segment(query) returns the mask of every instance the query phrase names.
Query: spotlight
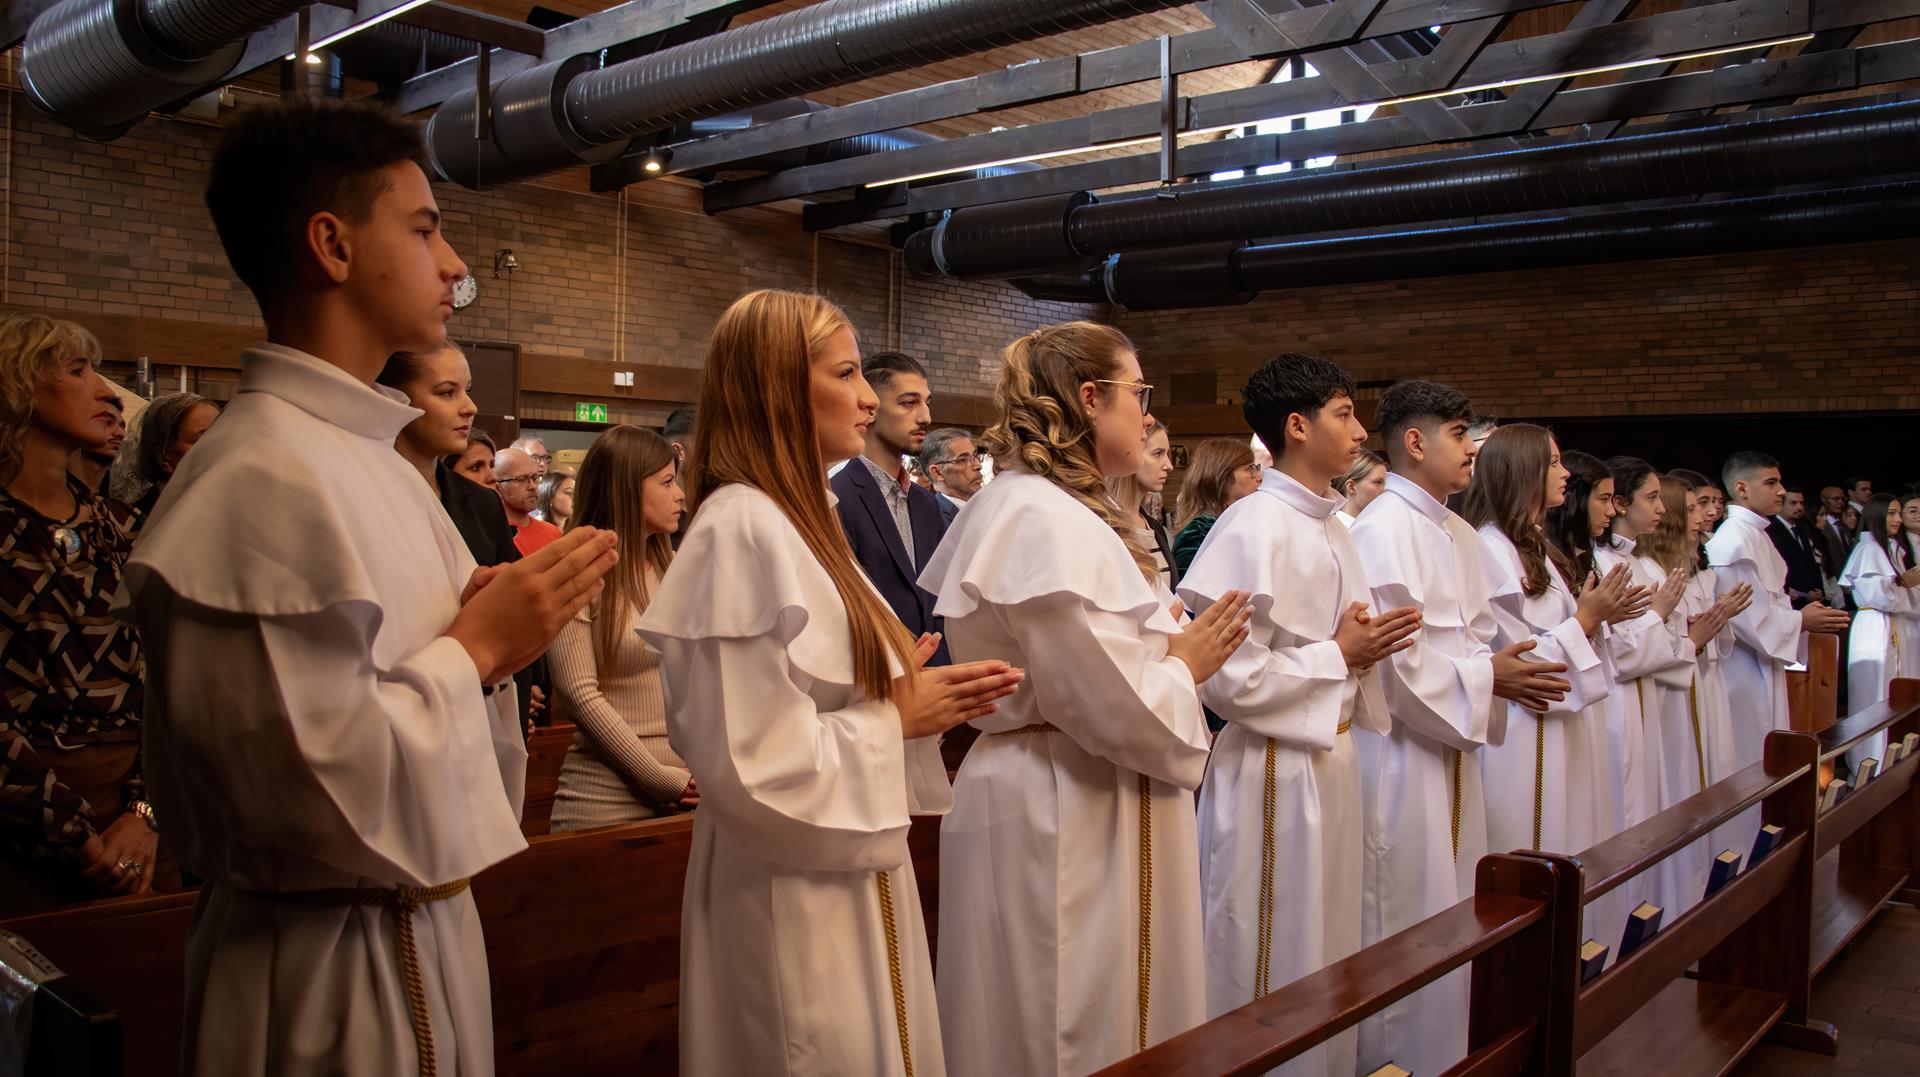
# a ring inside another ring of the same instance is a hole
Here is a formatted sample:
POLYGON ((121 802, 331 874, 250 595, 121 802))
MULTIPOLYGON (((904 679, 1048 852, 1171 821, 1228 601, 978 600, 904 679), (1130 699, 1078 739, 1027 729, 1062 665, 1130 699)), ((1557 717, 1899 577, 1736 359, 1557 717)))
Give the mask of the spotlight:
POLYGON ((671 159, 672 155, 671 149, 666 147, 656 147, 649 150, 643 155, 641 165, 644 172, 650 175, 656 175, 662 172, 671 159))

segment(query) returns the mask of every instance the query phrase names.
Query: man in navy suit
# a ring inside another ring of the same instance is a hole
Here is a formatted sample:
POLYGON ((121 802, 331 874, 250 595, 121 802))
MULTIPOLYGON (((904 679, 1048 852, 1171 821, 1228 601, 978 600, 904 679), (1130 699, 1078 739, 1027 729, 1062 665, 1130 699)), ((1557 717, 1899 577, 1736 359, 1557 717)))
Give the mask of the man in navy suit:
MULTIPOLYGON (((916 580, 944 534, 946 523, 932 493, 911 482, 903 457, 920 453, 931 424, 929 383, 924 368, 915 359, 896 352, 881 352, 864 358, 862 372, 880 402, 867 436, 864 454, 849 463, 830 480, 841 521, 856 558, 881 595, 913 635, 942 631, 941 619, 934 615, 935 596, 919 588, 916 580)), ((928 665, 948 664, 951 660, 944 640, 928 665)))
POLYGON ((1795 608, 1801 608, 1814 601, 1824 601, 1824 574, 1822 564, 1823 556, 1817 536, 1805 524, 1806 504, 1804 491, 1800 487, 1788 486, 1781 514, 1775 516, 1767 523, 1767 533, 1788 567, 1786 583, 1787 592, 1795 608))

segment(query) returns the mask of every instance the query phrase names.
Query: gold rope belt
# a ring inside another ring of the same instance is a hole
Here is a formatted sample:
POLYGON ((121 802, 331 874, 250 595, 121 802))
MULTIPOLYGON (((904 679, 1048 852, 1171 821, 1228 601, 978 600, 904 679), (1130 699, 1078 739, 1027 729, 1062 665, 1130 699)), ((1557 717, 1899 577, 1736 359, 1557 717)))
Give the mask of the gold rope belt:
POLYGON ((1707 787, 1707 779, 1704 761, 1704 751, 1701 721, 1698 705, 1697 674, 1695 681, 1689 685, 1688 696, 1692 730, 1695 746, 1700 791, 1707 787))
POLYGON ((1451 831, 1453 861, 1457 864, 1458 860, 1460 829, 1462 810, 1461 802, 1463 785, 1462 780, 1463 753, 1456 749, 1453 753, 1451 831))
POLYGON ((1258 905, 1258 950, 1256 957, 1254 999, 1262 998, 1270 991, 1270 950, 1274 909, 1273 885, 1276 865, 1275 846, 1275 822, 1277 802, 1276 775, 1276 761, 1277 747, 1274 739, 1266 738, 1264 757, 1263 815, 1261 883, 1258 905))
POLYGON ((1541 847, 1544 771, 1544 744, 1546 728, 1546 722, 1543 716, 1537 722, 1536 757, 1536 775, 1533 811, 1533 839, 1531 848, 1539 851, 1541 847))
POLYGON ((1147 775, 1141 773, 1137 778, 1140 801, 1139 822, 1139 889, 1140 903, 1139 926, 1138 1008, 1137 1049, 1143 1052, 1146 1048, 1150 993, 1152 881, 1153 876, 1151 830, 1151 781, 1147 775))
POLYGON ((1637 705, 1639 712, 1641 725, 1644 731, 1646 721, 1646 717, 1644 704, 1643 683, 1643 679, 1635 679, 1633 682, 1636 689, 1636 695, 1637 705))
POLYGON ((1008 730, 997 731, 986 735, 1009 735, 1047 733, 1056 732, 1057 728, 1048 723, 1040 722, 1008 730))
POLYGON ((1890 634, 1890 650, 1892 657, 1892 677, 1897 679, 1900 675, 1900 638, 1894 616, 1888 615, 1890 634))
POLYGON ((283 903, 322 906, 383 906, 394 919, 397 931, 397 945, 417 1054, 419 1077, 435 1077, 437 1071, 431 1026, 413 926, 413 914, 425 905, 451 898, 467 890, 470 880, 465 878, 433 887, 363 888, 335 888, 282 892, 250 892, 252 896, 283 903))
POLYGON ((891 990, 904 1068, 905 1077, 913 1077, 914 1072, 909 1035, 909 1025, 904 992, 900 952, 891 882, 888 872, 880 871, 875 874, 881 906, 882 923, 887 950, 891 990))

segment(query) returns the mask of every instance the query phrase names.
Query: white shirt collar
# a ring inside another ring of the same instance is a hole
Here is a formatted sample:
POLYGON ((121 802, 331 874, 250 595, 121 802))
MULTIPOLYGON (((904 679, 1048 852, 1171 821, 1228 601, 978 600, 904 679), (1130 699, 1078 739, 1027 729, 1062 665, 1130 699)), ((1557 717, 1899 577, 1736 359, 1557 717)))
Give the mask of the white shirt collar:
POLYGON ((1731 504, 1727 505, 1727 523, 1738 523, 1751 529, 1755 529, 1764 531, 1767 525, 1767 519, 1743 506, 1731 504))
POLYGON ((407 403, 405 395, 385 386, 364 384, 333 364, 294 348, 264 342, 253 345, 244 353, 238 393, 260 392, 280 398, 330 424, 374 440, 393 441, 403 428, 425 413, 407 403))
POLYGON ((1275 469, 1269 468, 1263 471, 1260 491, 1275 497, 1292 507, 1316 519, 1327 519, 1346 502, 1344 497, 1330 497, 1315 493, 1293 478, 1275 469))
POLYGON ((1437 524, 1443 525, 1450 511, 1445 504, 1439 501, 1417 484, 1397 473, 1390 472, 1386 477, 1386 491, 1397 494, 1419 512, 1437 524))

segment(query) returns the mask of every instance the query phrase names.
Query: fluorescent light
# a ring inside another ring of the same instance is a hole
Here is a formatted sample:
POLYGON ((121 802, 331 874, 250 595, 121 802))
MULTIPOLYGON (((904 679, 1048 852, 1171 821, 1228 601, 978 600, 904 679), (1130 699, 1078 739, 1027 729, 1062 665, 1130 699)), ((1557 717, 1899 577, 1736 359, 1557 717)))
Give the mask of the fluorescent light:
MULTIPOLYGON (((1714 49, 1471 86, 1455 87, 1429 93, 1372 102, 1353 102, 1335 106, 1341 110, 1404 104, 1500 88, 1511 88, 1537 83, 1693 60, 1746 51, 1761 50, 1812 40, 1813 34, 1803 34, 1761 42, 1714 49)), ((1157 136, 1113 141, 953 167, 866 183, 864 187, 873 188, 1001 166, 1035 161, 1102 150, 1159 143, 1161 139, 1157 136)), ((1190 138, 1236 130, 1311 115, 1304 112, 1178 132, 1178 138, 1190 138)))
MULTIPOLYGON (((352 24, 345 28, 311 43, 308 48, 309 53, 329 46, 360 31, 374 26, 433 1, 431 0, 402 0, 404 1, 363 21, 352 24)), ((296 59, 295 55, 290 53, 284 58, 290 61, 296 59)))

